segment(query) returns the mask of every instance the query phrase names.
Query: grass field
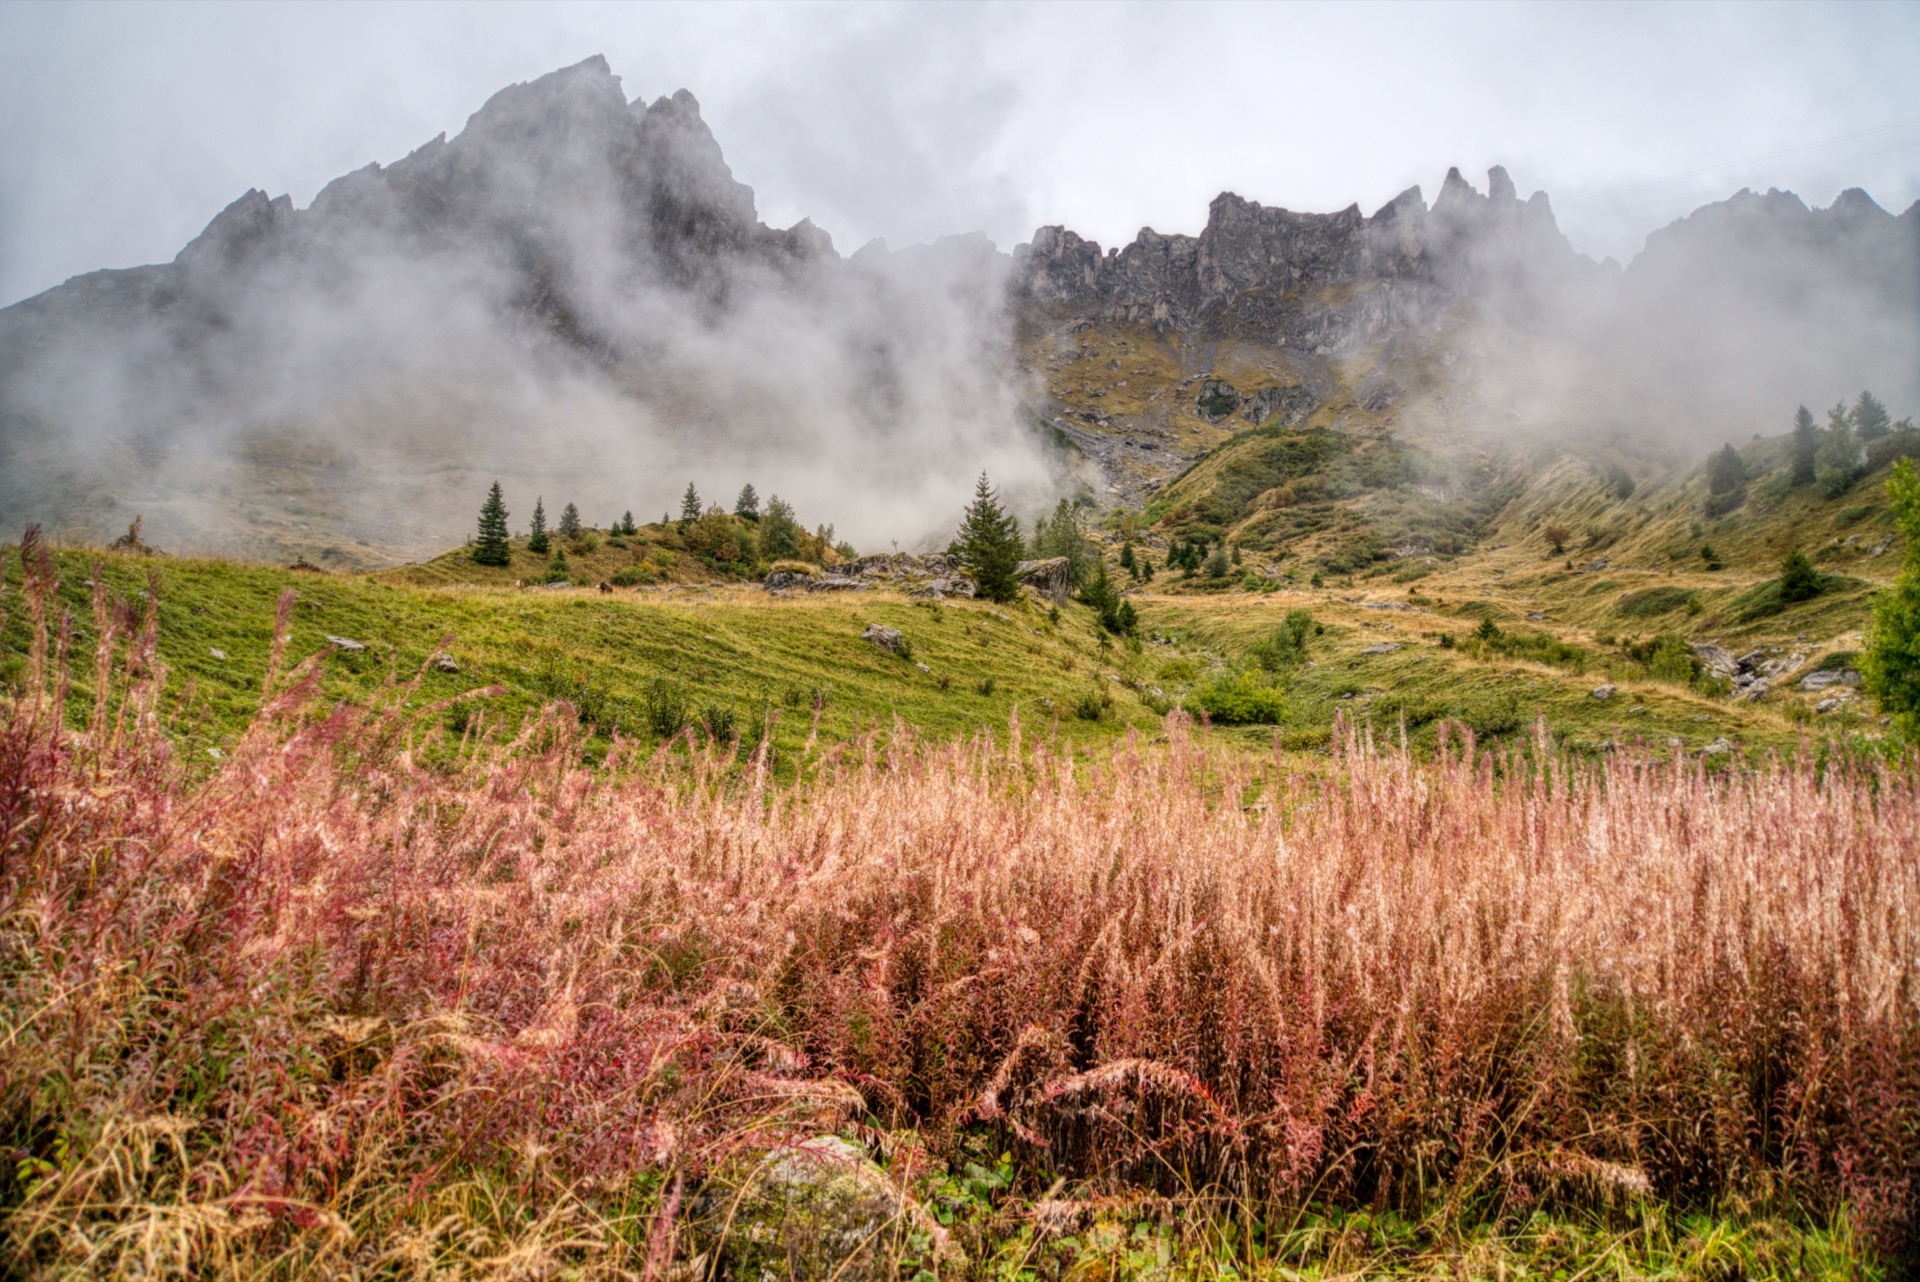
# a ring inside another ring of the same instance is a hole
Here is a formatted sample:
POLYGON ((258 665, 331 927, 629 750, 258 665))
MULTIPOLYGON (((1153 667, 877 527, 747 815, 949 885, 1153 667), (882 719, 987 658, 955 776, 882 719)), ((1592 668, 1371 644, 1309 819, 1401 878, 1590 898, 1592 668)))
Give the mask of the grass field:
MULTIPOLYGON (((306 629, 378 622, 385 587, 364 583, 280 621, 291 648, 259 661, 267 704, 209 769, 174 751, 155 646, 138 610, 100 609, 98 662, 46 629, 26 635, 0 721, 0 1113, 13 1153, 0 1193, 10 1268, 29 1277, 1631 1277, 1895 1277, 1915 1259, 1920 1050, 1913 957, 1920 951, 1920 798, 1910 772, 1809 758, 1720 773, 1627 751, 1598 759, 1437 747, 1421 759, 1351 731, 1311 768, 1224 744, 1173 715, 1162 746, 1032 736, 1003 709, 995 742, 885 731, 818 751, 791 783, 720 748, 657 752, 648 740, 595 753, 571 707, 535 713, 513 737, 455 739, 423 676, 331 707, 329 684, 378 676, 295 665, 306 629)), ((10 628, 48 615, 45 580, 7 600, 10 628)), ((1182 626, 1230 649, 1229 625, 1194 614, 1182 626)), ((608 607, 546 606, 567 622, 608 607)))

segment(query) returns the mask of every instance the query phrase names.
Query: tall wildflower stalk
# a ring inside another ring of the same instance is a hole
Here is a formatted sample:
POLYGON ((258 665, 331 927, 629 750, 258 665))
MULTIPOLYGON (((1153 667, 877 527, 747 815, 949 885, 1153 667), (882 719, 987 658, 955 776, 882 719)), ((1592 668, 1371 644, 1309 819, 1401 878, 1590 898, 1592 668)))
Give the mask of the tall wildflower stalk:
POLYGON ((1497 1215, 1570 1199, 1756 1200, 1852 1214, 1890 1250, 1914 1232, 1920 1187, 1920 798, 1906 769, 1797 759, 1719 774, 1681 759, 1623 753, 1599 763, 1483 750, 1459 732, 1427 763, 1343 725, 1329 769, 1306 773, 1213 750, 1175 715, 1164 747, 1129 742, 1098 763, 1012 723, 1007 738, 924 745, 905 730, 816 753, 792 786, 718 748, 616 746, 604 765, 583 766, 577 718, 555 707, 506 738, 442 744, 439 711, 409 709, 418 682, 395 681, 367 706, 315 707, 318 657, 281 676, 285 613, 258 721, 206 777, 172 757, 162 723, 155 614, 95 593, 94 701, 82 719, 64 709, 68 664, 47 561, 28 539, 23 597, 33 636, 22 683, 0 703, 0 1125, 15 1157, 0 1176, 0 1215, 14 1268, 53 1275, 238 1276, 301 1272, 666 1275, 703 1182, 764 1150, 822 1132, 917 1134, 935 1160, 971 1134, 1009 1146, 1038 1194, 1055 1178, 1284 1214, 1310 1201, 1497 1215))

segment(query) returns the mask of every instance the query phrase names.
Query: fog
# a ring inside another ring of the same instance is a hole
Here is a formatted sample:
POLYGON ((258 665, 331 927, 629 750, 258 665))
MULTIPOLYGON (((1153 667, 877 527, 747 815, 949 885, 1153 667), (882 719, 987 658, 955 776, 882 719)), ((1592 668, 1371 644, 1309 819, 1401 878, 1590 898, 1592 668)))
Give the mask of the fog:
POLYGON ((1070 460, 1050 456, 1020 407, 1002 288, 1007 258, 977 234, 896 253, 877 243, 844 260, 809 223, 779 232, 756 221, 752 192, 734 181, 690 94, 632 106, 602 59, 497 93, 455 139, 433 141, 392 166, 361 168, 329 185, 304 210, 255 190, 233 205, 168 266, 94 276, 7 313, 4 516, 100 526, 143 510, 149 539, 179 546, 283 552, 326 541, 330 557, 369 560, 436 551, 463 536, 491 479, 501 477, 520 523, 540 496, 551 511, 574 501, 591 524, 676 510, 686 483, 725 505, 745 482, 862 547, 925 543, 952 526, 984 469, 1016 506, 1033 509, 1073 482, 1070 460))
POLYGON ((1325 364, 1445 360, 1440 389, 1402 403, 1401 423, 1530 439, 1626 436, 1682 454, 1784 427, 1796 403, 1820 406, 1872 386, 1901 414, 1920 407, 1914 226, 1842 194, 1857 184, 1896 213, 1920 197, 1920 115, 1903 61, 1920 34, 1912 6, 941 6, 146 7, 21 4, 0 16, 0 301, 103 267, 162 266, 93 276, 0 314, 0 525, 32 520, 97 539, 140 512, 162 545, 370 563, 442 549, 462 535, 495 475, 521 529, 536 496, 598 522, 675 510, 686 482, 723 504, 747 481, 868 550, 943 538, 984 468, 1024 513, 1102 478, 1052 451, 1024 408, 1044 398, 1015 368, 1005 253, 1047 222, 1123 245, 1140 225, 1198 233, 1215 192, 1298 210, 1375 209, 1456 161, 1471 173, 1497 161, 1551 194, 1559 231, 1538 243, 1440 236, 1403 261, 1386 235, 1357 270, 1376 289, 1322 318, 1325 364), (1793 185, 1813 206, 1754 196, 1667 228, 1703 203, 1793 185))

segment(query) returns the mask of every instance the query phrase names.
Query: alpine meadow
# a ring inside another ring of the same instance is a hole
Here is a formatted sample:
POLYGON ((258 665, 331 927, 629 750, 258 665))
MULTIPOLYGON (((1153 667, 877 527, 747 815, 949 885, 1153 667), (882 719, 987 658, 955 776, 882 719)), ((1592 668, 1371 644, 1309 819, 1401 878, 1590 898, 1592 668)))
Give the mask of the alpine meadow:
MULTIPOLYGON (((1864 76, 1819 145, 1682 95, 1645 50, 1618 69, 1696 157, 1629 159, 1559 105, 1609 24, 1700 54, 1709 11, 1471 6, 1103 8, 988 7, 454 8, 467 42, 401 84, 372 53, 422 13, 233 10, 227 52, 286 48, 287 93, 313 102, 287 154, 359 157, 288 196, 248 188, 167 263, 91 271, 22 298, 63 170, 36 150, 40 189, 0 185, 1 441, 0 748, 0 1276, 20 1279, 1291 1282, 1307 1279, 1906 1279, 1920 1276, 1920 225, 1908 123, 1864 76), (1374 211, 1300 212, 1226 191, 1111 249, 1057 222, 1003 252, 989 236, 1049 200, 1087 227, 1182 191, 1221 154, 1277 199, 1324 189, 1262 159, 1244 120, 1106 88, 1149 46, 1194 53, 1182 23, 1209 34, 1216 101, 1256 105, 1290 157, 1326 130, 1374 211), (789 182, 837 225, 989 229, 842 254, 827 231, 738 180, 692 92, 637 97, 600 55, 510 85, 392 164, 363 162, 421 103, 590 28, 647 71, 712 75, 751 172, 789 182), (1373 40, 1386 100, 1322 121, 1228 76, 1260 41, 1373 40), (1568 193, 1565 213, 1498 166, 1395 195, 1398 146, 1490 127, 1568 193), (1544 61, 1512 72, 1541 114, 1410 71, 1454 24, 1499 48, 1529 32, 1544 61), (1912 204, 1894 215, 1844 174, 1651 215, 1679 187, 1811 167, 1831 150, 1912 204), (1639 219, 1625 265, 1587 253, 1606 219, 1639 219), (1076 91, 1038 53, 1073 37, 1076 91)), ((1894 8, 1781 5, 1726 54, 1747 77, 1901 44, 1894 8)), ((155 16, 207 34, 204 12, 76 7, 0 18, 31 49, 129 51, 155 16)), ((180 86, 151 110, 241 148, 286 118, 264 98, 246 131, 180 86)), ((0 137, 90 138, 45 111, 0 137)))

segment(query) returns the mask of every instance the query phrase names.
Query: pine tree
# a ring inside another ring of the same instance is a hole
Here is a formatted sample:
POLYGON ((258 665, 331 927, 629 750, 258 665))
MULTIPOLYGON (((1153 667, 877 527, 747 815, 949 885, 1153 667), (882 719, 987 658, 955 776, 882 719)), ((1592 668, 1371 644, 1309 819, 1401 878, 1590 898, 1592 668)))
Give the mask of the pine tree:
POLYGON ((1792 436, 1792 484, 1796 486, 1811 484, 1816 478, 1816 460, 1820 443, 1818 431, 1814 418, 1806 406, 1801 405, 1796 412, 1792 436))
POLYGON ((509 539, 508 516, 499 482, 495 480, 479 514, 477 535, 472 558, 478 564, 493 566, 508 566, 511 560, 511 547, 509 539))
POLYGON ((1886 435, 1890 427, 1890 416, 1885 406, 1869 391, 1862 390, 1851 413, 1852 427, 1860 442, 1866 445, 1886 435))
POLYGON ((760 520, 759 499, 754 487, 751 483, 745 483, 737 496, 733 514, 751 522, 760 520))
POLYGON ((1846 406, 1842 403, 1830 408, 1828 425, 1816 454, 1816 475, 1826 496, 1833 499, 1844 493, 1859 476, 1859 443, 1853 431, 1846 406))
POLYGON ((1119 565, 1129 572, 1130 576, 1136 580, 1140 578, 1136 550, 1132 540, 1127 540, 1123 545, 1119 560, 1119 565))
POLYGON ((581 527, 578 509, 574 503, 570 502, 564 507, 557 526, 557 531, 562 537, 573 538, 579 534, 581 527))
POLYGON ((633 536, 638 534, 638 528, 633 517, 631 510, 626 510, 621 518, 619 532, 624 536, 633 536))
POLYGON ((980 593, 993 601, 1005 603, 1014 600, 1018 593, 1017 567, 1020 559, 1021 539, 1017 522, 1002 509, 984 471, 977 482, 974 501, 965 511, 960 531, 950 550, 972 575, 980 593))
POLYGON ((1875 595, 1862 665, 1865 690, 1877 700, 1883 712, 1893 716, 1895 732, 1909 744, 1920 744, 1920 477, 1910 459, 1898 460, 1885 484, 1892 514, 1906 542, 1901 569, 1892 586, 1875 595))
POLYGON ((529 551, 542 555, 549 551, 550 544, 542 498, 537 497, 536 504, 531 520, 530 533, 527 546, 529 551))
POLYGON ((1793 603, 1810 599, 1823 591, 1821 577, 1809 558, 1799 548, 1792 549, 1783 561, 1779 583, 1779 594, 1782 602, 1793 603))
POLYGON ((690 481, 683 495, 679 521, 680 527, 683 533, 690 524, 702 515, 702 502, 693 482, 690 481))

